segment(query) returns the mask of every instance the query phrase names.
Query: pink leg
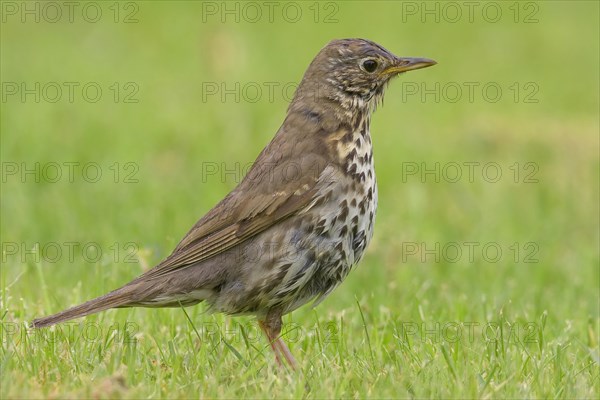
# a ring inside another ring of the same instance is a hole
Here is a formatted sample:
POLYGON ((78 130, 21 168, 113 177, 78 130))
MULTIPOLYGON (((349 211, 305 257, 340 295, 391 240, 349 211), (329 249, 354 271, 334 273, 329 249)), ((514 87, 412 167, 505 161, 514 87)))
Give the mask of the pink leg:
POLYGON ((273 352, 274 352, 277 364, 281 367, 283 364, 281 358, 280 358, 278 349, 276 345, 276 343, 271 336, 271 333, 265 322, 259 320, 258 323, 261 329, 264 333, 268 340, 273 352))
POLYGON ((298 370, 298 365, 295 359, 291 353, 289 349, 281 337, 278 337, 275 342, 281 352, 285 358, 288 364, 292 369, 293 370, 298 370))
POLYGON ((259 325, 265 334, 270 343, 272 349, 275 354, 276 360, 279 366, 283 366, 282 358, 285 359, 292 370, 298 370, 298 364, 285 343, 281 337, 280 337, 282 321, 280 315, 274 314, 276 315, 267 315, 267 319, 258 321, 259 325))

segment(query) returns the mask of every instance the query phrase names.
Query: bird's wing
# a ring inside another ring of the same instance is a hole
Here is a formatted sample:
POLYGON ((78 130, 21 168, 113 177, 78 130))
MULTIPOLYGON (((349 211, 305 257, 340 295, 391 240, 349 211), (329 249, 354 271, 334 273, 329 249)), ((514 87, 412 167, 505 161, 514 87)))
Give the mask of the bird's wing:
POLYGON ((143 274, 140 278, 154 278, 186 266, 192 265, 219 254, 247 240, 292 215, 311 207, 319 188, 328 185, 326 176, 332 176, 333 167, 329 161, 327 146, 318 140, 313 141, 300 138, 296 141, 290 141, 290 135, 285 135, 280 131, 274 139, 262 152, 242 182, 226 197, 204 216, 196 224, 181 241, 170 256, 154 268, 143 274))

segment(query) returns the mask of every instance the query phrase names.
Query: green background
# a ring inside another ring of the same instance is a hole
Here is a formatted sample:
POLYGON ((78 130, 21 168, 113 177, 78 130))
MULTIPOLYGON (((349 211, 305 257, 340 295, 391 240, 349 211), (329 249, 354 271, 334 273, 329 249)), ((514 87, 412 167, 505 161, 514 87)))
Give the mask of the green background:
POLYGON ((599 394, 599 197, 599 45, 598 2, 475 2, 472 15, 463 3, 368 1, 336 2, 274 2, 271 17, 264 2, 132 2, 76 2, 72 23, 62 1, 60 18, 42 2, 3 2, 1 37, 2 276, 2 346, 0 350, 2 397, 172 397, 454 397, 530 397, 589 398, 599 394), (287 341, 302 367, 302 375, 279 371, 250 317, 234 318, 206 314, 203 305, 187 310, 195 331, 181 310, 114 310, 37 334, 26 330, 27 321, 102 294, 128 281, 166 256, 195 221, 231 190, 282 122, 291 92, 314 55, 332 38, 361 37, 374 40, 397 55, 429 57, 439 61, 436 67, 407 74, 392 82, 371 126, 379 188, 379 207, 374 238, 358 269, 318 308, 304 307, 286 318, 287 341), (86 83, 102 89, 102 96, 94 103, 81 92, 86 83), (501 258, 481 252, 489 244, 502 250, 501 258), (99 258, 83 249, 90 243, 102 249, 99 258), (72 103, 64 82, 77 84, 72 103), (76 163, 72 183, 65 163, 76 163), (453 181, 456 164, 462 167, 462 176, 453 181), (476 163, 473 180, 465 163, 476 163), (477 243, 472 257, 467 251, 470 242, 477 243), (438 166, 439 174, 420 174, 438 166), (64 90, 54 102, 56 85, 64 90), (483 174, 484 164, 498 167, 483 174), (103 15, 92 23, 97 7, 103 15), (55 164, 63 175, 55 180, 55 164), (492 183, 497 168, 503 175, 492 183), (405 174, 416 165, 420 173, 405 174), (216 84, 219 93, 206 92, 216 84))

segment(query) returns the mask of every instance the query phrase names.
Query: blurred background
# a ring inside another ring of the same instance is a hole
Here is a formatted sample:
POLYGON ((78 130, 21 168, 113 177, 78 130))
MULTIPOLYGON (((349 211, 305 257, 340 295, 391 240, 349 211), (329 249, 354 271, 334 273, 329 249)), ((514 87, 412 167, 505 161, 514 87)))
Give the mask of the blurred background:
MULTIPOLYGON (((2 259, 2 323, 20 323, 104 293, 122 284, 166 257, 195 221, 238 184, 247 168, 279 128, 296 85, 313 57, 330 39, 360 36, 375 41, 397 55, 427 57, 439 62, 435 67, 402 75, 388 86, 384 106, 375 113, 371 128, 379 187, 379 208, 373 242, 359 267, 333 295, 316 309, 317 314, 334 320, 344 314, 352 328, 362 333, 357 300, 377 333, 385 337, 384 323, 505 320, 548 324, 549 341, 570 345, 582 366, 588 365, 589 348, 598 360, 599 126, 599 7, 597 2, 396 2, 380 1, 326 2, 144 2, 2 3, 1 55, 2 259)), ((113 312, 97 317, 109 323, 116 318, 187 326, 180 310, 138 310, 113 312)), ((306 307, 289 318, 301 325, 314 324, 315 312, 306 307)), ((197 306, 190 314, 199 323, 205 318, 197 306)), ((15 369, 7 380, 20 376, 15 369)))

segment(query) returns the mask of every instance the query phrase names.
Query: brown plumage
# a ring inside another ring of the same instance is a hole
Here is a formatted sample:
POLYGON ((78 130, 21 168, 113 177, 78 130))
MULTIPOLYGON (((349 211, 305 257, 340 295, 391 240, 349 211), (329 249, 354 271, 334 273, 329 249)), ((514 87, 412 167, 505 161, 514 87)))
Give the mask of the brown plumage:
POLYGON ((430 59, 398 58, 377 44, 363 39, 333 40, 315 57, 305 74, 288 109, 287 116, 276 135, 260 154, 245 178, 236 188, 195 224, 170 255, 157 266, 117 290, 54 315, 33 320, 32 327, 40 328, 112 308, 140 306, 149 307, 186 307, 206 300, 211 310, 233 314, 255 314, 280 363, 284 358, 293 368, 297 364, 280 336, 282 316, 311 301, 320 302, 341 282, 360 259, 371 238, 377 205, 377 190, 369 128, 371 113, 382 99, 384 90, 390 79, 399 73, 436 64, 430 59))

